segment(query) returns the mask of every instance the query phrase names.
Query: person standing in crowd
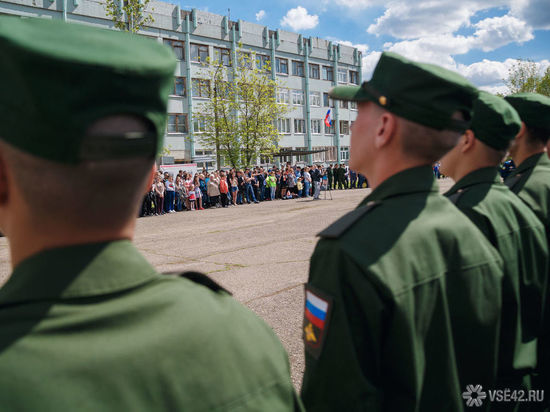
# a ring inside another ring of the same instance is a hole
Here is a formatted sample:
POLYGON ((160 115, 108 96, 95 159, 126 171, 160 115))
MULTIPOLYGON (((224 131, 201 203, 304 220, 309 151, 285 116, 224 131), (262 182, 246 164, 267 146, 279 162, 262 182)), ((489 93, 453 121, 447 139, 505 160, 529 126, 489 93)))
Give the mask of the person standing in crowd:
POLYGON ((312 177, 311 176, 309 167, 304 167, 303 171, 304 183, 304 197, 308 198, 309 196, 310 198, 310 189, 312 181, 312 177))
POLYGON ((182 177, 182 174, 178 174, 176 178, 175 185, 175 205, 176 203, 175 210, 178 212, 183 210, 184 188, 182 177))
POLYGON ((220 174, 219 185, 219 189, 221 202, 221 206, 224 208, 228 207, 229 197, 228 199, 229 190, 226 177, 225 172, 221 171, 220 174))
POLYGON ((332 184, 333 186, 333 172, 332 165, 329 164, 329 165, 326 170, 326 173, 328 181, 328 185, 327 190, 331 190, 333 189, 332 184))
POLYGON ((238 179, 234 170, 232 170, 229 176, 231 192, 232 199, 232 203, 235 207, 237 205, 238 195, 238 179))
POLYGON ((319 200, 320 193, 321 179, 321 173, 317 165, 312 165, 311 179, 313 183, 313 199, 315 200, 319 200))
POLYGON ((173 213, 174 211, 175 189, 175 187, 172 175, 169 175, 165 183, 165 209, 164 209, 166 213, 173 213))
POLYGON ((220 207, 219 203, 220 193, 220 187, 219 189, 220 182, 219 178, 216 178, 214 174, 210 174, 209 179, 207 186, 208 195, 210 200, 210 205, 213 207, 220 207))
POLYGON ((157 207, 157 214, 163 214, 165 213, 164 206, 164 202, 165 186, 162 180, 162 177, 158 176, 156 177, 155 190, 155 191, 157 207))
POLYGON ((461 394, 466 385, 474 382, 489 388, 495 383, 501 304, 502 262, 497 252, 468 218, 439 193, 431 165, 454 146, 468 126, 477 90, 460 75, 434 65, 414 63, 394 53, 384 52, 377 63, 371 80, 357 87, 336 87, 329 94, 336 99, 358 101, 358 115, 352 129, 350 166, 368 177, 374 189, 357 208, 324 230, 312 256, 306 294, 303 330, 306 364, 302 388, 302 398, 307 410, 432 411, 462 411, 464 406, 461 394))
POLYGON ((351 169, 349 169, 350 181, 350 187, 354 189, 357 185, 357 173, 351 169))
POLYGON ((17 411, 110 411, 239 410, 292 411, 302 409, 293 389, 287 355, 271 328, 210 279, 196 272, 175 276, 162 275, 153 268, 132 244, 140 199, 155 177, 155 160, 163 146, 168 98, 177 61, 170 48, 139 36, 55 20, 0 16, 0 134, 0 228, 9 240, 13 273, 0 291, 0 397, 2 410, 17 411), (124 175, 124 185, 112 185, 114 175, 124 175))
POLYGON ((460 139, 457 145, 441 159, 441 171, 457 183, 445 194, 481 231, 498 251, 504 263, 503 306, 501 325, 497 388, 529 391, 531 378, 537 366, 537 340, 542 322, 543 304, 548 275, 548 249, 544 226, 530 209, 500 181, 498 168, 512 140, 521 128, 521 121, 516 111, 504 99, 482 91, 475 103, 471 128, 460 139))
POLYGON ((195 174, 194 178, 193 179, 193 184, 196 209, 199 210, 204 210, 202 200, 202 192, 200 186, 200 178, 198 174, 195 174))
POLYGON ((345 170, 343 165, 338 165, 336 171, 335 169, 335 173, 337 180, 338 189, 342 190, 344 187, 344 180, 345 170))
MULTIPOLYGON (((512 142, 509 151, 512 158, 517 167, 505 180, 505 184, 535 213, 546 229, 547 239, 550 239, 550 160, 546 154, 546 148, 550 135, 550 98, 536 93, 519 93, 505 98, 517 111, 522 121, 522 128, 512 142)), ((533 388, 543 389, 546 393, 550 393, 550 294, 546 298, 545 310, 543 314, 544 323, 542 327, 543 334, 539 340, 538 367, 537 375, 533 381, 533 388)), ((545 398, 545 407, 550 409, 550 397, 545 398)))
POLYGON ((255 175, 256 180, 258 184, 258 197, 257 197, 259 201, 264 201, 265 199, 265 176, 264 169, 260 167, 257 171, 255 175))
POLYGON ((253 184, 256 184, 255 183, 254 179, 247 174, 246 173, 243 177, 247 201, 247 205, 252 203, 250 202, 259 203, 255 196, 254 191, 253 184))

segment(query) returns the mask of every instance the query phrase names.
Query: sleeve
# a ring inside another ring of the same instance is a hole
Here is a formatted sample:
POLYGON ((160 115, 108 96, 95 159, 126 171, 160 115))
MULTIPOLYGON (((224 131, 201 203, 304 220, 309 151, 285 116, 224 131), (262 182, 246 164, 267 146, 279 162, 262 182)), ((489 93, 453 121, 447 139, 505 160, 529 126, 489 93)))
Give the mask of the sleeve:
POLYGON ((370 282, 363 269, 342 250, 339 240, 328 240, 323 239, 319 243, 312 257, 308 282, 306 286, 306 300, 303 331, 306 365, 301 395, 307 411, 328 410, 343 410, 350 411, 361 410, 378 411, 382 409, 382 394, 381 390, 383 349, 384 345, 384 328, 388 322, 388 308, 377 288, 370 282), (324 323, 319 321, 325 306, 326 312, 324 323), (328 302, 324 306, 322 301, 328 302))

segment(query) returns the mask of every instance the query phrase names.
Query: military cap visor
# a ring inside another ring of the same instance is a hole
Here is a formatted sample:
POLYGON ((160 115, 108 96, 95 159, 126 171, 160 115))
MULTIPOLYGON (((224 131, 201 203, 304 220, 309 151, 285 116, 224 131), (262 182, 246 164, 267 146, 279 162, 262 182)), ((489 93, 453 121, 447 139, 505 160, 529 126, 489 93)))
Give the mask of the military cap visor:
POLYGON ((341 100, 359 101, 371 101, 391 112, 408 120, 439 130, 449 129, 461 132, 469 128, 474 100, 478 93, 475 87, 463 77, 456 73, 434 65, 413 62, 399 55, 384 51, 375 69, 371 80, 359 86, 350 87, 344 86, 336 87, 329 93, 331 97, 341 100), (455 112, 460 112, 464 115, 465 121, 454 118, 455 112))
POLYGON ((127 33, 52 20, 34 18, 30 19, 2 16, 0 20, 0 91, 0 138, 21 150, 33 155, 60 163, 78 163, 85 160, 115 159, 123 157, 154 156, 162 149, 166 120, 166 111, 169 92, 172 87, 176 60, 169 48, 149 39, 127 33), (94 123, 103 118, 118 115, 134 116, 144 120, 151 132, 90 136, 87 132, 94 123))

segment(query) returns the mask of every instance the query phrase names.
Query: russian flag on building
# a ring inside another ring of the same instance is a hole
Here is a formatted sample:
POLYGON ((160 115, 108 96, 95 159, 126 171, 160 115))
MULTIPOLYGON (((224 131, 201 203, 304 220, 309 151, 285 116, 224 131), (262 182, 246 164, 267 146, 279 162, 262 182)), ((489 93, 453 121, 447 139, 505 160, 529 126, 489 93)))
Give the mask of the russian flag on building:
POLYGON ((306 291, 306 302, 305 315, 308 320, 319 329, 323 330, 325 326, 326 319, 328 307, 329 306, 328 302, 320 298, 309 291, 306 291))
POLYGON ((330 108, 327 112, 325 119, 325 124, 327 127, 331 127, 332 125, 331 113, 331 109, 330 108))

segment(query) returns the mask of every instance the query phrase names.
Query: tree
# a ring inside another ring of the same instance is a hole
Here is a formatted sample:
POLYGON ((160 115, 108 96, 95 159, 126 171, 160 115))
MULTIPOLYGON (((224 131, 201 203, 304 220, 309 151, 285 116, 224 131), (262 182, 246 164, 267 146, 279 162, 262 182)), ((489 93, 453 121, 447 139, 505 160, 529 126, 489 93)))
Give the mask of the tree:
POLYGON ((120 8, 120 0, 105 0, 105 7, 106 13, 112 20, 116 28, 120 30, 135 33, 139 32, 141 28, 154 22, 154 18, 150 14, 145 12, 150 0, 123 0, 123 4, 120 8), (126 22, 124 18, 126 15, 126 22))
MULTIPOLYGON (((239 52, 237 63, 233 62, 233 69, 227 67, 228 62, 217 56, 207 61, 200 76, 210 82, 210 99, 199 106, 198 113, 194 115, 197 120, 197 125, 203 130, 197 135, 203 145, 215 148, 218 166, 221 166, 221 156, 225 157, 233 167, 248 166, 261 155, 272 154, 280 137, 276 127, 277 119, 288 111, 287 107, 276 103, 277 83, 269 77, 270 69, 265 63, 260 69, 252 62, 249 53, 239 52)), ((193 87, 195 93, 203 94, 202 90, 196 89, 204 86, 201 80, 194 79, 193 87)))
POLYGON ((538 64, 530 60, 526 60, 518 59, 514 65, 509 69, 508 78, 504 81, 511 94, 523 92, 534 92, 550 96, 550 67, 547 68, 545 73, 541 75, 538 64))

